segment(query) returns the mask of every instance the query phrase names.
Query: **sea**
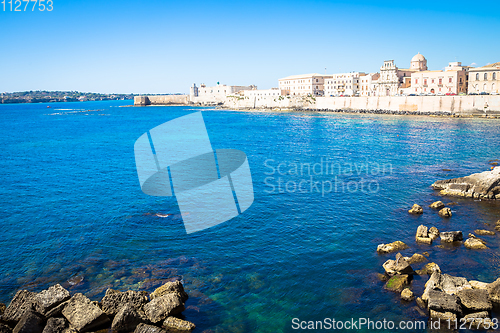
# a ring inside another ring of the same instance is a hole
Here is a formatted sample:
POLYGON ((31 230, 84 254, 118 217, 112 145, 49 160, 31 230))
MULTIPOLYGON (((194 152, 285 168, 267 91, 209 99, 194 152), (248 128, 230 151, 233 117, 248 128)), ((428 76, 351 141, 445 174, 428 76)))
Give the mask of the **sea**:
MULTIPOLYGON (((462 245, 440 247, 439 239, 431 245, 415 243, 415 235, 418 225, 435 226, 441 231, 462 231, 465 237, 476 229, 493 230, 495 222, 500 219, 499 202, 443 197, 430 186, 437 180, 459 177, 488 170, 500 159, 500 122, 495 119, 482 119, 309 112, 239 111, 183 106, 161 107, 130 107, 132 100, 65 103, 0 105, 0 301, 8 304, 18 289, 40 291, 58 283, 73 293, 83 293, 92 300, 100 301, 107 289, 152 291, 167 281, 181 280, 190 297, 182 316, 197 325, 196 332, 274 332, 329 331, 328 324, 334 319, 337 331, 346 331, 347 323, 356 323, 358 332, 395 331, 378 323, 411 324, 428 319, 414 302, 403 302, 398 293, 386 290, 377 273, 384 273, 382 264, 397 253, 377 255, 377 245, 401 240, 410 248, 400 252, 405 256, 428 251, 428 261, 437 263, 444 273, 490 283, 500 277, 499 236, 481 236, 487 241, 488 250, 468 250, 462 245), (254 195, 254 203, 239 216, 207 229, 187 234, 175 197, 152 197, 141 192, 134 157, 134 143, 144 133, 161 124, 195 112, 201 111, 213 149, 238 149, 246 154, 251 172, 254 195), (427 205, 440 199, 452 209, 452 218, 443 219, 427 205), (425 208, 419 217, 407 212, 415 202, 425 208), (358 326, 370 322, 379 327, 358 326)), ((427 276, 415 276, 410 286, 417 297, 422 294, 427 276)), ((429 331, 429 327, 419 327, 409 331, 429 331)))

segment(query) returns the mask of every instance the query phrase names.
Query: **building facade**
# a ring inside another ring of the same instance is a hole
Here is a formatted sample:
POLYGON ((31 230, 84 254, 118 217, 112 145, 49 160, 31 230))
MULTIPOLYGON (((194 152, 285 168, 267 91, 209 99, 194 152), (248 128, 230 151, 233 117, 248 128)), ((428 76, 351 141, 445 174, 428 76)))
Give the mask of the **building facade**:
POLYGON ((478 94, 483 93, 496 94, 500 94, 500 62, 481 67, 469 69, 468 92, 478 94))
POLYGON ((353 72, 351 73, 334 74, 329 78, 325 79, 324 92, 324 96, 330 97, 347 96, 353 96, 357 95, 360 88, 360 75, 366 75, 365 73, 353 72))
POLYGON ((281 95, 281 92, 279 88, 271 88, 271 89, 251 90, 244 90, 243 92, 243 96, 248 97, 257 97, 272 96, 277 97, 281 95))
POLYGON ((281 95, 303 95, 324 96, 324 84, 326 79, 331 78, 331 75, 323 75, 316 73, 311 74, 295 75, 279 79, 279 88, 281 92, 281 95))
POLYGON ((380 77, 376 82, 376 88, 372 95, 381 96, 395 96, 404 94, 406 89, 411 86, 411 75, 414 73, 428 70, 426 57, 418 53, 411 60, 409 69, 401 69, 396 66, 393 60, 386 60, 380 70, 380 77))
POLYGON ((463 67, 460 62, 451 62, 445 69, 444 71, 420 71, 411 74, 411 87, 410 87, 404 91, 408 94, 425 95, 450 95, 467 94, 467 67, 463 67))
POLYGON ((226 96, 238 94, 243 91, 250 90, 254 90, 258 87, 254 85, 246 86, 229 86, 222 84, 217 83, 217 85, 209 87, 202 83, 198 88, 195 83, 190 89, 190 97, 192 101, 217 101, 215 102, 223 101, 226 97, 226 96))

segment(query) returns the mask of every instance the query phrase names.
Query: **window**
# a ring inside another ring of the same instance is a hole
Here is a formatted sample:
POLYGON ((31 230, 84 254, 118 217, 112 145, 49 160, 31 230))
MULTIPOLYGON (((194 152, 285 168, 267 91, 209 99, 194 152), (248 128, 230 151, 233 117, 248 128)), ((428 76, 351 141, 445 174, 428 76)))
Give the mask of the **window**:
POLYGON ((424 79, 424 85, 427 85, 427 79, 424 79))
POLYGON ((418 84, 418 79, 415 79, 415 84, 418 84))
POLYGON ((435 80, 433 78, 432 80, 432 84, 434 84, 435 80))
POLYGON ((442 78, 439 78, 439 85, 442 85, 442 78))
POLYGON ((495 71, 492 75, 492 79, 495 80, 496 80, 496 75, 495 71))
POLYGON ((484 73, 484 79, 486 82, 487 78, 487 73, 484 73))
POLYGON ((476 81, 479 81, 479 73, 477 73, 476 76, 476 81))
POLYGON ((451 76, 449 79, 449 83, 452 83, 453 79, 451 76))

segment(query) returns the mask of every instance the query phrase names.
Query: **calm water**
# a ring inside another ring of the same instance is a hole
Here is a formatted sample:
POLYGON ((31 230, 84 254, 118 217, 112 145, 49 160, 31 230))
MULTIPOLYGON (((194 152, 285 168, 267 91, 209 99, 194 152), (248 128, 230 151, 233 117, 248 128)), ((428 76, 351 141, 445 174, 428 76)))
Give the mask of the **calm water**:
MULTIPOLYGON (((500 207, 497 203, 456 200, 451 220, 444 220, 428 209, 418 218, 406 212, 413 203, 427 205, 440 198, 429 188, 434 180, 461 176, 489 169, 488 160, 500 158, 500 128, 498 120, 444 119, 439 118, 303 113, 239 112, 202 109, 213 148, 235 148, 247 154, 254 182, 255 200, 251 208, 238 217, 208 230, 186 235, 174 199, 149 197, 141 192, 136 174, 133 147, 135 140, 146 131, 171 119, 200 110, 184 107, 123 108, 132 101, 49 104, 0 105, 0 175, 0 249, 0 301, 7 302, 19 288, 38 291, 58 282, 73 292, 82 292, 94 300, 100 300, 107 288, 151 291, 169 279, 182 279, 190 296, 184 316, 198 325, 199 331, 230 332, 292 332, 292 318, 320 320, 327 317, 339 320, 364 317, 374 320, 425 320, 415 309, 415 303, 402 304, 397 294, 385 291, 375 273, 383 272, 382 263, 395 255, 378 256, 376 244, 402 240, 411 246, 404 254, 427 251, 444 272, 489 282, 500 276, 499 242, 497 236, 486 236, 490 250, 476 252, 460 247, 444 249, 415 243, 413 239, 418 225, 436 226, 439 230, 462 230, 465 234, 500 219, 500 207), (173 215, 158 218, 157 213, 173 215)), ((420 295, 426 278, 416 278, 412 289, 420 295)))

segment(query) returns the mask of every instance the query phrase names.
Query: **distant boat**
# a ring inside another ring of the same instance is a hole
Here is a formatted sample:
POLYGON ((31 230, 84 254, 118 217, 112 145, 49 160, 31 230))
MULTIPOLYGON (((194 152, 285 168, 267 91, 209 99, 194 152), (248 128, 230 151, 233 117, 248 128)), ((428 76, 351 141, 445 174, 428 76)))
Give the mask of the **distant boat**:
POLYGON ((47 108, 51 108, 51 106, 47 106, 47 108))

